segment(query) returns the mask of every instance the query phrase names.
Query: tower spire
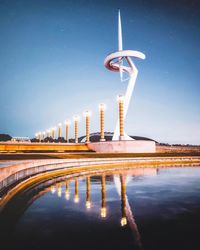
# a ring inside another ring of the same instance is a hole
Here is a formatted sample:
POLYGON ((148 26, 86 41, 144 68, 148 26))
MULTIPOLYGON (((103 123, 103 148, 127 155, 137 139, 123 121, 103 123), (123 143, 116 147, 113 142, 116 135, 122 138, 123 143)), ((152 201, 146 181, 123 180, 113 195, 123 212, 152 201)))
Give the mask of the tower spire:
POLYGON ((119 51, 123 50, 122 39, 122 31, 121 20, 120 9, 118 12, 118 49, 119 51))
MULTIPOLYGON (((123 50, 122 35, 122 31, 121 20, 120 9, 118 12, 118 51, 122 51, 123 50)), ((120 78, 122 82, 123 80, 123 71, 122 69, 123 63, 121 59, 123 58, 119 58, 119 64, 120 68, 119 66, 120 78)))

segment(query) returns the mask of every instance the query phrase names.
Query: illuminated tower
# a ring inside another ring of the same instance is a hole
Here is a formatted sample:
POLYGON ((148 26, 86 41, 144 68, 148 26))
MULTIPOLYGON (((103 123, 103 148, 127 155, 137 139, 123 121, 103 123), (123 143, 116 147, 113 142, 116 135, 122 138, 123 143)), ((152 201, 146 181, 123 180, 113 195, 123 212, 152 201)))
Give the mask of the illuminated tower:
MULTIPOLYGON (((145 59, 145 55, 142 52, 130 50, 123 50, 122 41, 122 34, 121 19, 120 12, 119 10, 118 17, 118 51, 110 54, 105 58, 104 63, 105 67, 110 70, 115 72, 119 72, 121 81, 125 81, 129 79, 128 87, 127 88, 126 93, 124 97, 124 117, 123 119, 125 120, 127 113, 132 94, 135 84, 138 72, 137 68, 133 62, 132 57, 143 59, 145 59), (123 73, 127 73, 129 77, 128 78, 128 79, 123 79, 123 73)), ((119 119, 118 119, 116 127, 113 138, 113 140, 120 140, 119 121, 119 119)), ((125 132, 124 135, 123 140, 134 140, 130 137, 129 137, 125 132)))

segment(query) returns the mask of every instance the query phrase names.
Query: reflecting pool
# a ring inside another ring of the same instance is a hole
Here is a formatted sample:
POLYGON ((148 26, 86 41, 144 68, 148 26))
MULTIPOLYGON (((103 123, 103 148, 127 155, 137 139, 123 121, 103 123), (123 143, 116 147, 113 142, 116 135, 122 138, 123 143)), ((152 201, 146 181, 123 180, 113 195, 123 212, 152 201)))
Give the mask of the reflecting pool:
POLYGON ((129 168, 125 169, 86 174, 81 176, 74 175, 58 177, 28 188, 21 192, 12 199, 0 216, 1 249, 27 249, 31 250, 42 249, 130 249, 164 250, 179 249, 195 250, 200 249, 200 167, 164 168, 129 168))

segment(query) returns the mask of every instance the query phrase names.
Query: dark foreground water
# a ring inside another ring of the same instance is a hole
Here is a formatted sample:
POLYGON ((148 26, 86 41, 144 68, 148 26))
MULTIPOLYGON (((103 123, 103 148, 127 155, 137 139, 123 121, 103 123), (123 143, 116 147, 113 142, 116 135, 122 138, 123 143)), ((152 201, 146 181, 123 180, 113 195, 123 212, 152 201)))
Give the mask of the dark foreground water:
POLYGON ((23 250, 50 249, 124 249, 171 250, 175 249, 200 250, 200 167, 189 167, 185 168, 138 169, 109 172, 78 177, 60 177, 27 189, 16 196, 7 206, 5 210, 0 216, 0 249, 19 249, 23 250))

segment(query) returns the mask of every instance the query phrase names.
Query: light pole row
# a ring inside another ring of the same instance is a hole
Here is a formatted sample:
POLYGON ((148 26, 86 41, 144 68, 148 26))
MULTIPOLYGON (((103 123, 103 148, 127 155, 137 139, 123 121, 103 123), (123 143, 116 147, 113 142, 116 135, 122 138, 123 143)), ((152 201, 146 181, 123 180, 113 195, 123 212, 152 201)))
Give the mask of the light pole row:
MULTIPOLYGON (((123 140, 124 136, 124 99, 122 95, 121 95, 119 96, 118 97, 118 107, 119 125, 119 129, 120 133, 119 140, 123 140)), ((61 138, 62 128, 62 123, 59 123, 57 127, 53 127, 49 129, 44 132, 39 132, 35 134, 36 138, 40 141, 45 139, 45 135, 47 135, 47 137, 52 137, 52 139, 55 139, 55 132, 58 128, 58 138, 61 138)), ((101 142, 105 141, 105 130, 104 132, 105 126, 105 111, 106 107, 104 103, 99 104, 100 132, 100 140, 101 142)), ((89 111, 85 111, 83 115, 84 115, 85 119, 85 121, 86 143, 89 143, 90 139, 89 140, 90 134, 90 120, 91 112, 89 111)), ((74 126, 74 138, 75 143, 78 143, 78 134, 79 122, 79 118, 78 114, 73 116, 74 126)), ((71 125, 71 121, 67 119, 64 123, 65 125, 65 139, 68 144, 69 141, 69 126, 71 125)))

